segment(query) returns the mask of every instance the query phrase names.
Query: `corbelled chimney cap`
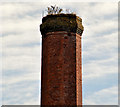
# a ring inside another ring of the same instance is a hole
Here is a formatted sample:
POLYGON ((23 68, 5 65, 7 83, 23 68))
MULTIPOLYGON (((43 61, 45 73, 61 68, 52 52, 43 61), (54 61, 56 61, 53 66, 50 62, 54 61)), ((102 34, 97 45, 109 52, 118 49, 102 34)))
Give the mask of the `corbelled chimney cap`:
POLYGON ((76 33, 80 35, 81 36, 83 32, 84 28, 82 24, 82 19, 79 17, 75 15, 77 14, 50 14, 52 15, 48 15, 44 17, 43 16, 42 23, 40 26, 40 30, 42 35, 44 35, 49 32, 62 31, 64 31, 76 33))

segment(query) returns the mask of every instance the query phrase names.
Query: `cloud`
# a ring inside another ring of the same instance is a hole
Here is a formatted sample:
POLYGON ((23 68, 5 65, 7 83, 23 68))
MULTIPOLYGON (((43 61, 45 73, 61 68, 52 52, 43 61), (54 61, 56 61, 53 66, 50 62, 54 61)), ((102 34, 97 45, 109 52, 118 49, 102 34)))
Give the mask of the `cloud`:
POLYGON ((6 36, 10 34, 11 32, 11 34, 14 33, 12 34, 20 33, 18 34, 23 33, 28 33, 39 32, 40 19, 38 18, 34 18, 34 19, 30 17, 25 17, 25 18, 9 19, 5 21, 3 20, 4 21, 0 24, 2 24, 2 28, 3 36, 6 35, 6 36))
POLYGON ((3 71, 5 72, 9 72, 9 70, 15 70, 16 74, 18 69, 18 73, 21 69, 22 71, 20 72, 25 71, 28 73, 32 72, 36 73, 34 72, 39 72, 40 68, 40 60, 41 62, 40 57, 40 51, 39 47, 32 47, 30 48, 17 48, 19 49, 15 48, 9 49, 6 51, 4 52, 8 52, 12 51, 10 55, 9 54, 4 56, 3 57, 3 71))
MULTIPOLYGON (((44 3, 49 3, 53 2, 57 3, 61 2, 59 3, 65 3, 74 2, 78 3, 79 1, 79 3, 84 2, 88 3, 91 2, 99 2, 97 3, 102 2, 118 2, 118 0, 113 0, 115 1, 111 0, 105 0, 107 1, 101 0, 102 1, 96 0, 89 0, 91 1, 87 0, 86 1, 82 0, 78 0, 80 1, 76 0, 72 1, 74 0, 66 0, 68 1, 60 0, 61 1, 53 0, 49 0, 43 1, 45 0, 38 1, 40 0, 34 0, 34 2, 35 2, 39 3, 37 2, 44 3)), ((14 2, 12 3, 16 2, 14 3, 18 2, 16 3, 22 2, 26 3, 27 2, 33 2, 33 0, 15 0, 17 1, 9 0, 5 0, 7 1, 1 0, 1 2, 14 2)))
POLYGON ((92 55, 96 56, 95 57, 100 55, 104 55, 108 56, 106 55, 111 55, 115 53, 116 53, 117 56, 118 40, 117 42, 118 37, 118 33, 117 32, 113 32, 110 34, 105 34, 102 36, 89 37, 85 37, 85 40, 83 37, 83 54, 88 55, 94 56, 92 55), (110 54, 105 54, 108 53, 110 54), (88 51, 90 52, 87 52, 88 51))
POLYGON ((38 81, 34 80, 29 80, 29 81, 24 80, 22 81, 16 81, 16 83, 13 83, 9 85, 10 84, 4 84, 3 91, 3 104, 12 104, 10 105, 14 104, 12 105, 16 104, 14 105, 18 104, 16 105, 27 104, 38 105, 39 103, 39 81, 37 80, 38 81))
POLYGON ((34 14, 36 11, 37 13, 41 12, 41 10, 43 6, 41 5, 41 9, 40 6, 39 8, 40 4, 34 3, 35 2, 31 3, 30 2, 26 3, 21 2, 17 3, 9 3, 11 2, 5 3, 4 2, 0 4, 1 9, 0 10, 2 11, 0 11, 2 14, 4 11, 4 15, 3 13, 2 16, 0 17, 8 19, 6 18, 18 18, 19 15, 20 19, 22 17, 27 17, 33 14, 32 13, 34 14), (22 5, 22 9, 21 7, 22 5))
POLYGON ((118 99, 117 101, 118 95, 118 87, 117 86, 113 86, 105 89, 102 89, 94 93, 91 93, 91 95, 87 95, 87 97, 84 101, 85 104, 87 105, 91 104, 92 105, 117 105, 118 103, 118 99))
POLYGON ((41 36, 39 31, 39 27, 41 14, 39 14, 38 8, 37 4, 34 8, 31 4, 16 4, 6 3, 8 4, 4 4, 1 6, 4 11, 4 14, 2 15, 2 19, 1 23, 2 27, 2 34, 3 36, 1 40, 2 40, 3 50, 2 48, 3 58, 3 65, 2 63, 3 71, 3 104, 31 104, 31 102, 34 106, 35 104, 39 104, 39 88, 40 83, 39 76, 42 77, 38 74, 40 74, 40 57, 41 53, 40 50, 41 50, 40 46, 41 36), (32 14, 33 11, 33 16, 32 14))
POLYGON ((103 64, 105 63, 101 64, 97 63, 94 61, 93 63, 87 64, 86 63, 87 68, 83 69, 84 75, 83 75, 85 80, 86 78, 87 80, 90 79, 100 78, 106 76, 110 74, 116 74, 117 76, 118 70, 116 65, 115 67, 111 65, 112 66, 107 66, 103 64))
MULTIPOLYGON (((26 81, 27 82, 35 81, 39 81, 39 77, 41 77, 40 73, 38 72, 34 73, 26 73, 25 75, 25 73, 21 75, 13 75, 8 77, 9 76, 3 75, 3 80, 4 78, 3 83, 6 85, 4 86, 15 84, 16 83, 17 85, 17 83, 26 81), (13 77, 15 76, 16 78, 13 77), (7 78, 8 78, 8 79, 7 80, 7 78)), ((18 74, 19 74, 19 73, 18 72, 18 74)), ((39 87, 39 84, 38 85, 39 87)))
POLYGON ((25 46, 29 45, 27 46, 31 45, 29 46, 41 45, 41 36, 40 38, 41 34, 40 36, 39 32, 35 31, 35 33, 34 33, 30 31, 31 32, 26 33, 28 32, 21 34, 23 33, 17 34, 12 34, 8 35, 8 38, 6 34, 6 36, 3 36, 2 40, 3 46, 4 47, 8 49, 9 48, 13 48, 18 47, 22 46, 20 47, 25 46))

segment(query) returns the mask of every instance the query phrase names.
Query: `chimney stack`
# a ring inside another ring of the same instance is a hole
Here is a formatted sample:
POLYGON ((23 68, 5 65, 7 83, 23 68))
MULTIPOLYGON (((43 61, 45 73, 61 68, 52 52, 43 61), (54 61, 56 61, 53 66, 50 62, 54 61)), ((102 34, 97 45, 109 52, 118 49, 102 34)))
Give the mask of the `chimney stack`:
POLYGON ((84 29, 82 25, 82 19, 77 16, 75 15, 77 14, 50 14, 52 15, 48 15, 42 19, 42 24, 40 25, 40 29, 42 36, 42 61, 41 80, 41 105, 44 106, 44 105, 49 106, 72 106, 81 105, 82 107, 82 49, 81 42, 82 34, 84 29))

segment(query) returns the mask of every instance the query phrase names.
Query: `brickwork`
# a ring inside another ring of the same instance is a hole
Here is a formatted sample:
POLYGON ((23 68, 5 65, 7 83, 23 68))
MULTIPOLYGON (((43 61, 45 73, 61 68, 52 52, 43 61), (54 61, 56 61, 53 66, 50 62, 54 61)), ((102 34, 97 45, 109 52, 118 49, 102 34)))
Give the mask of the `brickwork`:
POLYGON ((61 32, 57 32, 47 33, 47 37, 43 39, 42 49, 43 51, 42 56, 43 60, 42 65, 42 97, 41 101, 42 105, 77 105, 77 103, 80 104, 82 103, 82 94, 81 96, 82 89, 80 85, 82 85, 81 82, 81 57, 80 52, 81 42, 80 35, 75 36, 77 35, 74 33, 69 33, 62 31, 61 32), (80 43, 76 44, 76 42, 77 41, 80 43), (77 54, 78 57, 76 57, 77 54), (77 44, 77 49, 76 47, 77 44))
POLYGON ((61 107, 62 105, 70 107, 71 106, 81 105, 80 107, 82 106, 82 64, 81 39, 82 31, 83 33, 82 19, 75 15, 70 14, 66 15, 62 14, 62 15, 50 15, 43 18, 42 22, 44 22, 40 25, 40 29, 42 34, 42 60, 41 89, 41 105, 52 106, 56 105, 61 107))
POLYGON ((82 37, 80 35, 76 34, 76 88, 77 86, 76 91, 77 105, 82 105, 82 48, 81 43, 82 45, 81 40, 82 37))

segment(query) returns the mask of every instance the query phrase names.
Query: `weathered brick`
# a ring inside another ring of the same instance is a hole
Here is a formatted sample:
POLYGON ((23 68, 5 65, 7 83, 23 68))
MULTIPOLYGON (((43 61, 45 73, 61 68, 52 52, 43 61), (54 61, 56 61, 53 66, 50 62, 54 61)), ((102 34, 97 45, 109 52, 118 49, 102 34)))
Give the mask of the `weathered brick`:
POLYGON ((68 106, 82 105, 82 61, 81 48, 82 50, 81 41, 81 36, 79 33, 64 31, 57 31, 47 32, 45 29, 46 33, 43 33, 42 42, 42 65, 41 84, 41 103, 42 107, 44 105, 52 106, 55 105, 59 106, 63 105, 68 106))

